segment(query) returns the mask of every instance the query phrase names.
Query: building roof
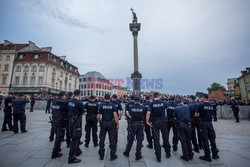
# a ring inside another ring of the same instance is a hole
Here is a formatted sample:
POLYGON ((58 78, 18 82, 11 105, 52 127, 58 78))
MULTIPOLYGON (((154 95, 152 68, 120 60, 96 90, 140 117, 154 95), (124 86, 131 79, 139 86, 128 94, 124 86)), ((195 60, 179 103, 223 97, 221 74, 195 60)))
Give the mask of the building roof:
POLYGON ((236 79, 237 81, 237 78, 228 78, 227 81, 227 83, 234 83, 236 79))
POLYGON ((94 71, 89 71, 91 72, 87 72, 86 74, 79 76, 82 78, 94 77, 97 78, 106 79, 100 72, 94 71))
POLYGON ((241 71, 242 75, 237 79, 239 79, 246 76, 250 75, 250 67, 247 67, 246 70, 241 71))
POLYGON ((0 50, 19 50, 28 46, 28 44, 14 44, 4 45, 3 43, 1 44, 0 45, 0 50), (12 48, 10 47, 13 46, 12 48))

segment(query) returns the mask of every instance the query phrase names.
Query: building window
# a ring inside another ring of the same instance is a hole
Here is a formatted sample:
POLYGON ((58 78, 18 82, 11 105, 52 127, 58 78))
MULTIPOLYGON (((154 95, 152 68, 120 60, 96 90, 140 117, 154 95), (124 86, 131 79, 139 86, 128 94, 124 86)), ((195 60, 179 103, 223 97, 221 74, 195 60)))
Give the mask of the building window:
POLYGON ((37 70, 37 66, 34 65, 34 67, 33 65, 31 71, 34 72, 38 71, 37 70))
POLYGON ((60 75, 62 78, 63 76, 63 72, 61 70, 60 75))
POLYGON ((24 85, 27 84, 27 77, 23 77, 23 83, 24 85))
POLYGON ((56 57, 54 57, 52 58, 53 62, 56 62, 56 57))
POLYGON ((17 66, 16 68, 16 72, 20 72, 21 70, 21 66, 17 66))
POLYGON ((39 69, 40 72, 44 72, 44 66, 40 66, 39 69))
POLYGON ((20 77, 16 77, 15 80, 15 84, 18 85, 19 85, 20 77))
POLYGON ((69 89, 71 92, 71 83, 69 83, 69 89))
POLYGON ((2 77, 2 85, 6 85, 6 80, 8 79, 6 77, 2 77))
POLYGON ((31 77, 30 83, 31 85, 35 85, 35 77, 31 77))
POLYGON ((9 67, 9 65, 7 64, 5 64, 4 69, 4 71, 8 71, 9 67))
POLYGON ((6 60, 10 60, 10 56, 8 54, 6 57, 6 60))
POLYGON ((18 59, 19 58, 20 59, 24 59, 24 55, 23 54, 19 55, 18 59))
POLYGON ((59 88, 62 89, 62 81, 60 81, 59 84, 59 88))
POLYGON ((35 54, 33 57, 33 59, 37 59, 41 56, 39 54, 35 54))
POLYGON ((62 62, 61 60, 61 66, 65 65, 64 64, 63 60, 62 62))
POLYGON ((39 77, 39 85, 42 85, 43 83, 43 77, 39 77))
POLYGON ((72 75, 70 75, 69 78, 69 80, 72 80, 72 75))
POLYGON ((2 55, 0 55, 0 60, 2 60, 2 55))
POLYGON ((54 67, 52 70, 53 75, 54 74, 56 73, 56 69, 54 67))
POLYGON ((83 78, 83 81, 86 82, 86 78, 83 78))
POLYGON ((24 69, 24 72, 29 72, 29 66, 27 64, 24 69))

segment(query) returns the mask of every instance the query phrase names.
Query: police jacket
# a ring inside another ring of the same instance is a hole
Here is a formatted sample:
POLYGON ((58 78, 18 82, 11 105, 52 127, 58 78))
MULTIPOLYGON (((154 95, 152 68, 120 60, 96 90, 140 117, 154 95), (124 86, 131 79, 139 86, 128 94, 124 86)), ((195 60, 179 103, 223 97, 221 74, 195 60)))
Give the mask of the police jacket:
POLYGON ((58 124, 62 124, 67 118, 68 117, 67 108, 67 101, 60 98, 56 98, 53 100, 52 107, 52 116, 54 123, 58 124))

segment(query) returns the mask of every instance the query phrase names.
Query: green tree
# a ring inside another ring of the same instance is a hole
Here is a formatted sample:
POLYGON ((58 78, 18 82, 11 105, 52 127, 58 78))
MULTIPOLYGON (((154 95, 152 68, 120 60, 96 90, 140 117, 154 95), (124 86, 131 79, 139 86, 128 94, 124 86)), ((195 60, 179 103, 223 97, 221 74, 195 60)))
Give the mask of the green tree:
POLYGON ((213 91, 221 90, 225 90, 225 87, 219 84, 219 83, 213 82, 215 83, 211 84, 209 88, 207 88, 208 92, 211 93, 213 91))
POLYGON ((204 93, 202 92, 196 92, 195 96, 200 97, 202 97, 204 93))

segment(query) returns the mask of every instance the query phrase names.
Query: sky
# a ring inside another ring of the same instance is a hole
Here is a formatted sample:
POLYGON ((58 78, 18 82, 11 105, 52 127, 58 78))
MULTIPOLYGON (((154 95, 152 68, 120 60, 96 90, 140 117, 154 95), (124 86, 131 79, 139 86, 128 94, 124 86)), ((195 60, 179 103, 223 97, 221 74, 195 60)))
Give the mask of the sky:
POLYGON ((125 79, 124 87, 126 84, 126 78, 131 76, 133 72, 133 39, 132 34, 129 30, 129 24, 132 20, 131 7, 135 9, 139 23, 141 23, 141 30, 138 36, 139 69, 144 79, 163 79, 163 87, 158 91, 171 94, 191 95, 198 91, 207 92, 207 88, 214 82, 218 82, 226 87, 227 78, 237 77, 241 75, 240 71, 250 66, 250 0, 244 0, 123 0, 4 0, 0 0, 0 15, 1 19, 0 34, 0 42, 6 39, 14 43, 26 43, 31 40, 39 47, 53 46, 52 52, 58 56, 66 55, 69 62, 78 67, 81 74, 85 74, 89 71, 100 71, 106 78, 125 79))

